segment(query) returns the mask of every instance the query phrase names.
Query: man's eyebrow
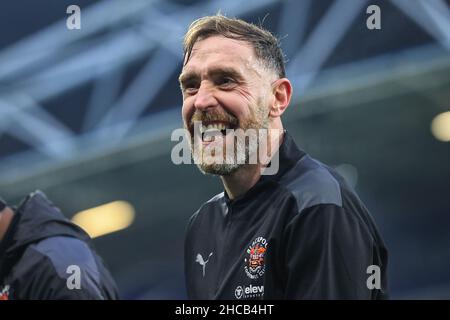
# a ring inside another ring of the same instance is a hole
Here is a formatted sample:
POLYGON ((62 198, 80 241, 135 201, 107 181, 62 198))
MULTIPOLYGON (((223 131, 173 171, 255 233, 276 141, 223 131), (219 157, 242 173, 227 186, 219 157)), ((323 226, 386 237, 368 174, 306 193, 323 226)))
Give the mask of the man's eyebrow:
POLYGON ((215 76, 228 76, 237 79, 242 79, 243 77, 240 72, 239 73, 236 69, 227 67, 217 67, 219 68, 214 68, 212 69, 208 72, 210 76, 214 77, 215 76))
POLYGON ((188 73, 183 73, 179 76, 179 80, 178 78, 180 84, 183 84, 193 80, 197 80, 199 77, 196 73, 192 72, 186 72, 188 73))
MULTIPOLYGON (((211 68, 208 72, 208 76, 211 77, 224 76, 228 76, 236 79, 237 80, 242 80, 243 78, 242 74, 235 69, 234 68, 226 67, 217 67, 215 68, 211 68)), ((196 73, 187 71, 189 72, 183 73, 179 76, 179 80, 180 84, 182 84, 192 80, 197 80, 201 77, 196 73)))

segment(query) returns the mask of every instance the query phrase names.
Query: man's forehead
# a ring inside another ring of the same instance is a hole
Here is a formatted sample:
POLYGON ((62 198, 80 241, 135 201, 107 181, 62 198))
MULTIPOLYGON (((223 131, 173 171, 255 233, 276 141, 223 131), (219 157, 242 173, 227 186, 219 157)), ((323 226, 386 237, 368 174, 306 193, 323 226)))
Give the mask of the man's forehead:
POLYGON ((248 43, 241 41, 220 36, 213 36, 196 42, 192 50, 188 63, 184 66, 183 71, 185 72, 202 67, 202 68, 207 67, 209 63, 212 66, 218 64, 232 68, 244 69, 240 71, 251 70, 257 71, 258 67, 258 62, 253 48, 248 43))
POLYGON ((247 42, 240 40, 229 38, 222 36, 215 35, 202 39, 196 41, 193 47, 192 53, 199 54, 222 53, 226 50, 234 49, 246 54, 252 56, 254 52, 253 47, 247 42))

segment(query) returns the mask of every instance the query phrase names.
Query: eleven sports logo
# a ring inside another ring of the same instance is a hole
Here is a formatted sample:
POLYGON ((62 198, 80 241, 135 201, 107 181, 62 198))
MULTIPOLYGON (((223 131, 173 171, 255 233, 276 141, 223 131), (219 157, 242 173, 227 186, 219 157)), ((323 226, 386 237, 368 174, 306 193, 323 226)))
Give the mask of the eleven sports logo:
POLYGON ((264 286, 256 286, 251 285, 247 286, 240 286, 236 287, 235 292, 235 297, 238 299, 255 298, 259 298, 263 296, 264 292, 264 286))
MULTIPOLYGON (((265 271, 265 256, 267 249, 267 240, 262 237, 257 237, 248 248, 246 251, 245 265, 244 268, 246 274, 251 280, 256 280, 263 276, 265 271)), ((258 298, 263 296, 264 292, 264 286, 256 286, 251 284, 248 286, 237 286, 235 290, 235 296, 237 299, 254 298, 258 298)))

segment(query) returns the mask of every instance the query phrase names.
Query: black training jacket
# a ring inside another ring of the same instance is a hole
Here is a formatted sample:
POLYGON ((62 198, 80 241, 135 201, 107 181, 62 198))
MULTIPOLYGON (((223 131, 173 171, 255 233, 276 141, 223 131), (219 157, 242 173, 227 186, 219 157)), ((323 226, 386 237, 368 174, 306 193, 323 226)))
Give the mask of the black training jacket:
POLYGON ((279 152, 279 169, 276 175, 263 175, 257 183, 243 195, 231 201, 224 191, 205 203, 191 218, 188 224, 185 245, 185 273, 188 298, 194 299, 387 299, 387 250, 370 214, 356 194, 340 176, 333 170, 301 151, 286 131, 279 152))
POLYGON ((68 220, 46 197, 42 192, 36 191, 28 196, 16 210, 11 224, 4 238, 0 244, 0 300, 73 299, 117 299, 118 295, 115 283, 99 257, 92 249, 89 236, 80 228, 68 220))

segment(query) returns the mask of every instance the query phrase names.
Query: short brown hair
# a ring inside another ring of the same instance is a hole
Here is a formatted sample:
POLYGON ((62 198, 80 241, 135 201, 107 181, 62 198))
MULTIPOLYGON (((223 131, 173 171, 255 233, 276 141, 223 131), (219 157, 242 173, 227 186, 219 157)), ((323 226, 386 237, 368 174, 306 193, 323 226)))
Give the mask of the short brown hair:
POLYGON ((255 51, 256 57, 262 61, 265 66, 274 71, 281 78, 285 77, 284 57, 278 40, 273 34, 263 28, 247 22, 243 20, 235 18, 229 18, 220 14, 203 17, 196 20, 190 25, 185 35, 183 45, 185 65, 189 61, 194 44, 198 41, 216 35, 220 35, 229 38, 246 42, 252 45, 255 51))

